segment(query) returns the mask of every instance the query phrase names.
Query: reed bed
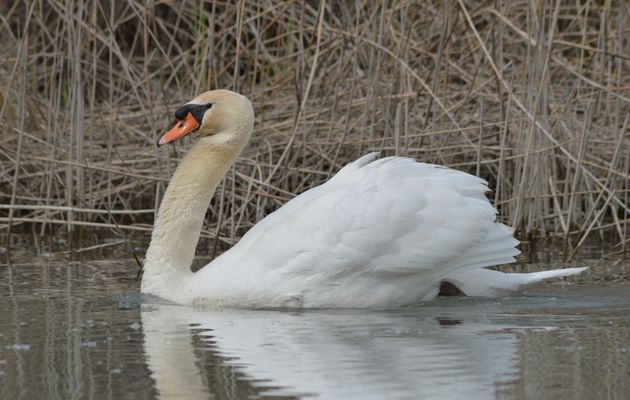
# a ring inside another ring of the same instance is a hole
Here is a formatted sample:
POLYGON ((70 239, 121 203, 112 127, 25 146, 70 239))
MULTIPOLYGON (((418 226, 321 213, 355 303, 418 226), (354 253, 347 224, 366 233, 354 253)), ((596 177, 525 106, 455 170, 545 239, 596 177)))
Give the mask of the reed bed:
POLYGON ((211 1, 67 0, 17 1, 0 4, 0 233, 9 233, 8 248, 12 242, 10 232, 28 232, 38 239, 69 233, 67 247, 88 249, 123 244, 134 231, 146 239, 168 178, 190 145, 189 140, 158 150, 155 141, 173 122, 173 111, 201 91, 222 87, 241 92, 252 100, 258 117, 252 141, 224 180, 210 206, 203 235, 220 243, 219 250, 232 244, 257 221, 299 193, 323 182, 348 162, 372 150, 461 169, 486 178, 494 190, 488 195, 499 210, 499 220, 517 227, 519 239, 561 238, 566 259, 573 258, 588 241, 605 238, 613 253, 624 254, 629 247, 630 124, 630 4, 625 1, 471 1, 273 1, 269 0, 211 1))

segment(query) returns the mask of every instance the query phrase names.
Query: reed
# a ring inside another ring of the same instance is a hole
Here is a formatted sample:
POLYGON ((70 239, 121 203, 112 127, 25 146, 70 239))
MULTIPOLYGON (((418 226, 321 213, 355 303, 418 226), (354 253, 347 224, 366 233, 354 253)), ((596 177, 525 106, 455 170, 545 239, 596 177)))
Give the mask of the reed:
POLYGON ((62 230, 72 237, 125 236, 132 231, 149 232, 156 206, 171 173, 189 145, 188 141, 158 150, 155 140, 173 121, 173 111, 200 91, 223 87, 246 94, 256 107, 257 123, 253 140, 223 182, 208 211, 205 235, 229 246, 257 221, 297 194, 325 181, 346 163, 370 151, 407 156, 472 172, 486 178, 495 191, 489 195, 499 210, 499 219, 516 227, 521 239, 561 237, 567 259, 593 238, 605 238, 617 254, 629 249, 630 125, 630 4, 623 0, 593 1, 362 1, 358 2, 242 0, 235 2, 186 1, 178 2, 47 0, 17 1, 0 4, 0 233, 27 231, 40 238, 62 230))

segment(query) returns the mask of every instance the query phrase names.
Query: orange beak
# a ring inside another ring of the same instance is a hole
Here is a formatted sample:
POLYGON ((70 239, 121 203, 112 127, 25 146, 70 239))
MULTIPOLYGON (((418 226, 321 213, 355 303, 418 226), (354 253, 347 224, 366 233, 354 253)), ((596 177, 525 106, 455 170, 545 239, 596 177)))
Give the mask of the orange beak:
POLYGON ((192 113, 188 113, 186 117, 182 120, 177 122, 175 126, 161 137, 158 142, 158 146, 160 146, 178 139, 185 136, 190 133, 196 129, 200 126, 199 122, 193 117, 192 113))

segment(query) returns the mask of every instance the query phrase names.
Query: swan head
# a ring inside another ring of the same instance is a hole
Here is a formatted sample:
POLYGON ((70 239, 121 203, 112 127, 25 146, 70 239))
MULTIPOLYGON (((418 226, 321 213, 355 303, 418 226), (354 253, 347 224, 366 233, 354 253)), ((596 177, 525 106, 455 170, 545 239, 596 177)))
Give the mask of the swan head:
POLYGON ((254 118, 253 107, 247 98, 237 93, 227 90, 215 90, 202 93, 178 109, 175 113, 176 122, 175 126, 158 140, 158 146, 174 141, 190 134, 210 143, 243 146, 249 139, 253 128, 254 118))

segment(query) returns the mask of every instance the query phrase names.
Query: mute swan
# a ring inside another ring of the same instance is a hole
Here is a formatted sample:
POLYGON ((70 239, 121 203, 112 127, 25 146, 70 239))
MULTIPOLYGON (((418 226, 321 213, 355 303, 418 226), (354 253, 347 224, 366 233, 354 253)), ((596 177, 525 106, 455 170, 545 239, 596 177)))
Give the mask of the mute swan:
POLYGON ((158 140, 160 146, 194 132, 198 139, 176 170, 163 197, 145 260, 141 291, 178 303, 223 307, 396 307, 434 298, 438 294, 441 281, 451 282, 466 294, 476 296, 496 296, 520 289, 550 277, 577 274, 585 268, 573 268, 528 274, 506 274, 481 268, 511 262, 518 253, 512 229, 495 221, 496 211, 486 198, 486 181, 466 173, 401 157, 389 157, 377 160, 375 154, 369 154, 345 166, 329 181, 298 196, 254 226, 235 246, 195 273, 190 270, 205 213, 217 185, 247 143, 253 130, 254 116, 252 105, 246 97, 226 90, 204 92, 176 111, 177 125, 158 140))

